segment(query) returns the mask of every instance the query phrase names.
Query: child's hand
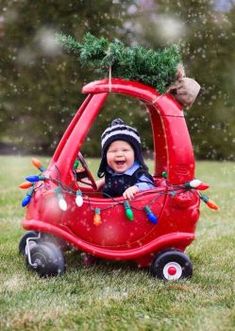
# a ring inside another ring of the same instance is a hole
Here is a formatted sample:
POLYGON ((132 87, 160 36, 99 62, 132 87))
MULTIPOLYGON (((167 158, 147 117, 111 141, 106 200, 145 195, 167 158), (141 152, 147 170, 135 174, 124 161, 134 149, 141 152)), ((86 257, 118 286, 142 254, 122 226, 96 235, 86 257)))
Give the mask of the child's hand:
POLYGON ((101 179, 100 179, 96 181, 97 189, 98 191, 101 190, 105 183, 105 179, 103 178, 101 179))
POLYGON ((133 199, 135 194, 139 191, 138 187, 134 185, 135 186, 132 186, 126 189, 124 193, 123 192, 123 197, 126 199, 131 200, 133 199))

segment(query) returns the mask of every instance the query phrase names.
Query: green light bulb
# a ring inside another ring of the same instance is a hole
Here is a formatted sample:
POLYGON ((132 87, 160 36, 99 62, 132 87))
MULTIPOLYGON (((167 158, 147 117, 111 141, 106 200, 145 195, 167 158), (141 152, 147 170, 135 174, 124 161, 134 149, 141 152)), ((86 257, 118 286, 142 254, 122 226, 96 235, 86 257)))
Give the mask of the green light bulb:
POLYGON ((132 210, 128 202, 126 201, 124 201, 124 205, 126 217, 131 221, 135 220, 134 219, 134 215, 132 210))

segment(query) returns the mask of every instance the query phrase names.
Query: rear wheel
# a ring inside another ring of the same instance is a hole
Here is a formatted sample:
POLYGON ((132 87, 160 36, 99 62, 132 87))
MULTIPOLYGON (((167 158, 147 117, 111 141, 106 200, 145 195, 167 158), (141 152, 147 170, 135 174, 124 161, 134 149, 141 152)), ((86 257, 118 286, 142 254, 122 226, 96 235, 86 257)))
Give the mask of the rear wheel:
POLYGON ((37 272, 40 277, 45 277, 61 275, 65 272, 65 266, 64 257, 62 252, 60 248, 53 243, 49 242, 45 242, 41 241, 31 248, 30 249, 30 258, 28 255, 26 258, 26 262, 29 268, 37 272))
MULTIPOLYGON (((19 254, 22 254, 23 256, 27 255, 26 248, 26 243, 28 238, 34 238, 38 237, 38 232, 34 231, 29 231, 25 233, 21 238, 19 244, 19 254)), ((36 243, 32 241, 34 240, 30 241, 30 245, 36 244, 36 243)))
POLYGON ((44 241, 50 243, 52 243, 59 247, 62 251, 67 251, 71 249, 71 248, 67 242, 60 238, 59 238, 47 233, 43 233, 41 236, 43 242, 44 241))
POLYGON ((192 275, 192 264, 188 256, 181 251, 173 250, 169 250, 160 253, 156 256, 152 263, 150 270, 152 275, 157 278, 168 281, 177 280, 186 278, 190 278, 192 275))

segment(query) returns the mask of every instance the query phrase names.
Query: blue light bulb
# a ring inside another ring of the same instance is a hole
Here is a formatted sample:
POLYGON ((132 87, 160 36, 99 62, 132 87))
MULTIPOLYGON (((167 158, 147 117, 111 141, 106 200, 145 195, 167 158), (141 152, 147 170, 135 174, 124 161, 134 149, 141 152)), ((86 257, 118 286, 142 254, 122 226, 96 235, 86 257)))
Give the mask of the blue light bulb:
POLYGON ((156 217, 157 216, 152 213, 149 213, 148 216, 149 222, 150 220, 153 224, 157 224, 158 218, 156 217))
POLYGON ((31 176, 27 176, 25 179, 30 182, 32 183, 40 181, 45 179, 45 177, 43 176, 33 175, 29 175, 31 176))
POLYGON ((31 195, 26 195, 22 201, 22 205, 21 203, 22 207, 23 207, 27 206, 31 200, 31 195))
POLYGON ((23 206, 21 207, 24 207, 28 205, 31 200, 34 190, 33 186, 30 190, 29 189, 26 195, 22 201, 21 205, 23 206))
POLYGON ((146 207, 144 207, 145 212, 146 212, 148 220, 152 223, 155 224, 159 223, 158 222, 158 218, 151 210, 147 205, 146 207))

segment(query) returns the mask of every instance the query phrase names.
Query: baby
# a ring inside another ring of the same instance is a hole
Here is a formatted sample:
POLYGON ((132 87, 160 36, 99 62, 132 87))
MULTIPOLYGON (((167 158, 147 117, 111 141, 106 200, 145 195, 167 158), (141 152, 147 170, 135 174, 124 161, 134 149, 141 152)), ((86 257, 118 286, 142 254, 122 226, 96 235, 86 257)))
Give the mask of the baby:
POLYGON ((115 197, 123 195, 124 199, 132 200, 137 192, 150 189, 155 187, 152 176, 148 173, 148 169, 144 162, 141 147, 141 141, 137 130, 134 128, 125 124, 122 120, 118 118, 112 121, 111 126, 104 131, 101 137, 101 143, 102 151, 101 155, 102 159, 98 171, 98 177, 105 177, 97 181, 98 189, 102 189, 103 195, 106 197, 115 197))

